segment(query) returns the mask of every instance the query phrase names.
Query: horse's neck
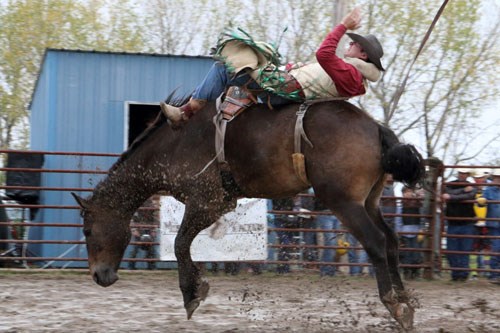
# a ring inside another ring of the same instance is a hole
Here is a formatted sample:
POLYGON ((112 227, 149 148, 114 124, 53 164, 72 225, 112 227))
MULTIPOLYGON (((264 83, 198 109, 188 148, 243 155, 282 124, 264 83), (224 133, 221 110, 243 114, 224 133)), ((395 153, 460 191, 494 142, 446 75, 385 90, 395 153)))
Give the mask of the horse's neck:
POLYGON ((146 183, 146 178, 143 173, 136 170, 125 170, 121 168, 114 171, 102 182, 96 188, 93 194, 93 199, 100 204, 117 211, 125 215, 132 215, 140 206, 145 201, 154 193, 150 193, 150 188, 146 183))

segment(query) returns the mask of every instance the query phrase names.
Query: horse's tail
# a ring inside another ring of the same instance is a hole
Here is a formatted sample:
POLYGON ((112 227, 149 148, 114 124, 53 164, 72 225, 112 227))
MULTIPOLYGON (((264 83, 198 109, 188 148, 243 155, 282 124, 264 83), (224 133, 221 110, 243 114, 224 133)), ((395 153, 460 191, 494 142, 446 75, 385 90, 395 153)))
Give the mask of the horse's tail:
POLYGON ((382 168, 387 173, 392 174, 394 180, 399 181, 410 187, 414 187, 424 176, 425 170, 423 158, 413 145, 401 143, 392 130, 382 125, 379 126, 380 137, 382 148, 382 168))

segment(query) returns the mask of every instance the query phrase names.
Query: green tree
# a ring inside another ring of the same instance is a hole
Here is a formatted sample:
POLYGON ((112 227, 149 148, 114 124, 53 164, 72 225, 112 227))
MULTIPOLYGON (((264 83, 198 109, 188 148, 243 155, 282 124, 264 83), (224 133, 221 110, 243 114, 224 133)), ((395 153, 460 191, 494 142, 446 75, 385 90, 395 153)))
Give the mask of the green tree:
MULTIPOLYGON (((457 163, 475 159, 483 153, 485 162, 499 154, 494 150, 486 152, 489 144, 500 137, 494 136, 484 139, 484 133, 487 127, 474 120, 498 100, 499 86, 493 82, 498 77, 500 21, 498 15, 489 19, 493 24, 481 27, 481 20, 487 4, 493 14, 500 12, 497 4, 488 0, 458 0, 449 2, 423 52, 411 70, 405 91, 397 103, 398 91, 421 42, 441 3, 431 0, 408 2, 389 0, 360 0, 355 4, 361 6, 364 12, 364 22, 359 34, 373 33, 378 36, 384 46, 385 52, 383 62, 387 70, 380 81, 371 85, 369 91, 364 97, 352 100, 384 123, 390 125, 399 135, 413 139, 426 156, 436 156, 448 162, 457 163), (480 139, 485 144, 475 150, 470 149, 470 141, 480 139)), ((190 7, 199 8, 190 16, 181 11, 181 18, 191 17, 189 29, 177 29, 173 26, 168 31, 170 50, 175 50, 172 46, 194 30, 200 31, 196 44, 191 40, 182 42, 183 52, 190 53, 194 45, 203 45, 198 54, 205 54, 224 25, 230 21, 234 26, 240 26, 258 39, 274 42, 280 41, 280 51, 285 61, 301 61, 314 60, 314 53, 324 37, 331 29, 335 23, 335 4, 340 1, 322 0, 315 1, 297 0, 286 2, 274 0, 249 0, 243 12, 231 11, 231 6, 221 7, 218 0, 198 0, 190 7), (200 22, 197 15, 201 12, 211 22, 209 28, 200 22)), ((175 8, 171 5, 169 15, 161 14, 166 20, 176 16, 175 8)), ((180 27, 183 22, 177 23, 172 24, 180 27)))
MULTIPOLYGON (((241 27, 256 38, 272 42, 279 42, 284 61, 301 61, 314 60, 314 52, 335 23, 335 0, 295 0, 286 2, 277 0, 193 0, 189 2, 178 0, 101 1, 39 0, 9 0, 0 7, 0 131, 0 148, 10 147, 12 142, 19 142, 18 147, 26 147, 28 131, 28 113, 27 106, 45 47, 137 52, 141 51, 174 54, 208 55, 223 27, 230 25, 241 27)), ((370 85, 369 91, 364 97, 352 100, 384 123, 389 124, 400 135, 421 142, 415 142, 427 156, 436 156, 448 162, 463 162, 485 152, 482 148, 473 152, 467 150, 469 141, 481 137, 486 126, 474 121, 485 109, 498 101, 499 88, 495 81, 498 76, 499 60, 500 11, 497 2, 489 0, 457 0, 449 2, 423 52, 413 67, 404 94, 396 104, 398 91, 420 43, 440 4, 433 0, 406 2, 391 0, 359 0, 355 5, 361 5, 365 14, 361 34, 372 33, 378 35, 386 51, 382 62, 387 70, 379 82, 370 85), (486 3, 492 16, 488 25, 480 26, 486 3)), ((497 149, 486 156, 492 160, 499 158, 497 149)), ((491 136, 490 141, 498 140, 498 136, 491 136)))
POLYGON ((232 22, 239 22, 246 14, 243 2, 235 0, 218 1, 212 0, 196 0, 188 2, 181 0, 158 0, 146 1, 142 0, 141 4, 145 33, 152 48, 156 53, 169 54, 209 55, 211 47, 216 43, 219 33, 232 22))
MULTIPOLYGON (((471 140, 482 135, 486 127, 474 120, 498 99, 499 86, 494 84, 499 72, 498 68, 500 64, 499 49, 500 21, 498 15, 491 25, 485 28, 480 25, 481 14, 484 10, 481 5, 485 1, 475 0, 456 0, 449 3, 435 28, 422 53, 410 73, 406 89, 399 103, 395 103, 398 89, 407 73, 418 47, 440 4, 431 0, 415 2, 398 2, 387 0, 368 0, 364 2, 369 10, 365 30, 380 37, 385 49, 384 63, 387 70, 380 81, 371 87, 370 92, 360 100, 360 104, 372 112, 376 104, 378 116, 400 134, 413 133, 423 138, 421 148, 429 156, 435 156, 452 163, 459 163, 475 158, 488 146, 488 142, 481 148, 471 151, 470 146, 471 140)), ((489 138, 490 142, 498 139, 499 135, 489 138)))
POLYGON ((54 0, 11 0, 0 5, 0 72, 0 148, 27 148, 29 133, 29 113, 28 106, 44 52, 46 48, 59 48, 110 51, 127 51, 136 52, 145 50, 145 44, 135 10, 129 1, 114 0, 106 2, 96 0, 86 1, 54 0))

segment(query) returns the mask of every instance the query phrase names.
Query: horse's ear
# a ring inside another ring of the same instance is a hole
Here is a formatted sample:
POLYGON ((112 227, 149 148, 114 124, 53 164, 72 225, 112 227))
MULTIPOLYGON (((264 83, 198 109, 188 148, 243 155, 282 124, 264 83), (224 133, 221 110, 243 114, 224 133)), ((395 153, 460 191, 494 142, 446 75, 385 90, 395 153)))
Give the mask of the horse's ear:
POLYGON ((77 202, 82 209, 86 209, 87 203, 85 199, 79 196, 73 192, 71 192, 71 194, 77 202))

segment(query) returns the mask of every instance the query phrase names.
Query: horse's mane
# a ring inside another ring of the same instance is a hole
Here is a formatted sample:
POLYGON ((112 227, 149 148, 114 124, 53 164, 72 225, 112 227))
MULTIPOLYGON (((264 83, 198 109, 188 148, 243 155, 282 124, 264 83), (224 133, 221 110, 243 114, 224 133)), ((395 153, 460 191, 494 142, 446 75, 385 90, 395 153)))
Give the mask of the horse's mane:
MULTIPOLYGON (((113 164, 109 170, 110 174, 112 172, 128 158, 139 146, 157 130, 164 125, 167 121, 166 117, 164 116, 162 112, 159 112, 157 116, 152 125, 146 128, 132 143, 125 152, 123 152, 117 161, 113 164)), ((175 91, 166 98, 165 103, 174 106, 179 106, 184 105, 188 101, 191 96, 180 96, 182 97, 175 96, 175 91)))

